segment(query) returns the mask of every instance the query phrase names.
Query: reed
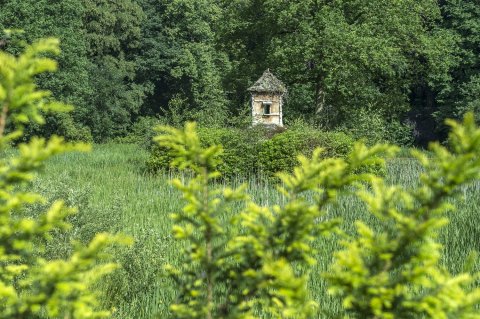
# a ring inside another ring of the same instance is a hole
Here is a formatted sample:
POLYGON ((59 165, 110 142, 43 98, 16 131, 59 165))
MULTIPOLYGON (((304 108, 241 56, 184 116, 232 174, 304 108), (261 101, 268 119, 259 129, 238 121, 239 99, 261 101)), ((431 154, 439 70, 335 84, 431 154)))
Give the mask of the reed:
MULTIPOLYGON (((130 248, 119 248, 113 252, 123 267, 102 282, 105 292, 103 298, 104 304, 116 308, 114 318, 163 318, 168 312, 168 306, 174 297, 175 291, 174 285, 162 276, 162 267, 167 261, 173 264, 178 257, 179 247, 170 234, 171 222, 168 215, 182 208, 183 202, 180 194, 168 182, 171 176, 167 174, 151 175, 144 167, 149 154, 138 146, 131 144, 105 144, 94 146, 91 153, 73 153, 62 155, 50 160, 34 187, 51 200, 64 197, 69 205, 78 207, 79 211, 71 220, 75 227, 66 235, 59 235, 49 248, 53 257, 66 253, 67 242, 74 240, 87 241, 98 231, 120 232, 135 237, 135 245, 130 248)), ((446 268, 455 273, 463 271, 464 261, 471 252, 480 250, 480 224, 478 214, 480 210, 480 181, 472 185, 463 189, 463 197, 452 201, 459 209, 449 215, 450 222, 440 235, 444 246, 443 262, 446 268)), ((318 301, 325 316, 336 313, 340 306, 336 300, 328 296, 326 284, 320 274, 328 270, 332 253, 339 248, 335 237, 319 239, 316 244, 319 253, 316 267, 310 280, 310 285, 313 296, 318 301)), ((359 219, 367 221, 372 226, 377 222, 371 215, 367 215, 362 204, 354 198, 346 198, 328 212, 329 217, 342 217, 342 228, 347 232, 353 231, 353 222, 359 219)), ((237 177, 228 183, 249 183, 249 192, 256 202, 267 206, 281 202, 283 198, 268 181, 260 176, 251 176, 243 178, 237 177)), ((412 158, 404 157, 389 161, 387 180, 409 187, 415 186, 420 169, 412 158)), ((480 270, 480 262, 473 265, 475 271, 480 270)))

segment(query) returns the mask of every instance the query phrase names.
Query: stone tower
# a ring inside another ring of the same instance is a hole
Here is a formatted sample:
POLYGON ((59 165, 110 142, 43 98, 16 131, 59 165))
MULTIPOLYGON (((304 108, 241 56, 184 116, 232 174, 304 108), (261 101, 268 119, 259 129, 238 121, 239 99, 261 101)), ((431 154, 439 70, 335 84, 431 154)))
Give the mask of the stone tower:
POLYGON ((265 125, 274 125, 283 127, 283 98, 287 91, 286 86, 267 69, 260 78, 248 90, 251 94, 252 125, 264 124, 265 125))

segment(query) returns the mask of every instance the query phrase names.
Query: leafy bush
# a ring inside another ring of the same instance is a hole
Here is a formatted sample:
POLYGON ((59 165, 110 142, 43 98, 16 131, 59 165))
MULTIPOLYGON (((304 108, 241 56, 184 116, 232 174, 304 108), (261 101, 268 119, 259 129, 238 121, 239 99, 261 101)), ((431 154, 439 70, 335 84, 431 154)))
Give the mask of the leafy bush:
POLYGON ((356 110, 351 111, 352 115, 345 124, 342 131, 352 135, 357 140, 363 139, 368 145, 372 145, 376 143, 381 143, 386 142, 395 144, 401 146, 412 146, 414 139, 413 128, 411 124, 401 122, 397 119, 393 119, 387 120, 385 116, 372 109, 365 109, 361 108, 356 110))
POLYGON ((182 181, 174 178, 173 185, 182 191, 186 203, 183 210, 172 214, 174 222, 173 235, 185 245, 178 264, 166 266, 168 271, 178 288, 178 293, 171 307, 172 318, 303 318, 318 317, 317 304, 309 297, 307 277, 318 256, 313 247, 314 238, 333 232, 338 221, 325 219, 325 213, 340 197, 352 194, 362 201, 376 222, 375 229, 362 220, 356 222, 357 234, 343 234, 342 249, 335 253, 330 272, 324 275, 329 281, 331 294, 341 299, 343 310, 338 317, 395 319, 410 318, 479 318, 480 294, 477 278, 467 273, 452 275, 441 266, 441 246, 435 239, 448 220, 444 215, 452 209, 449 198, 461 193, 462 185, 480 179, 480 129, 476 127, 473 115, 469 113, 463 124, 451 121, 450 150, 439 144, 432 144, 430 157, 418 151, 412 152, 424 170, 417 187, 408 189, 386 183, 383 178, 371 173, 357 174, 355 172, 373 164, 384 164, 383 154, 391 156, 399 150, 395 146, 377 145, 370 148, 357 143, 345 158, 322 158, 320 150, 315 150, 310 158, 299 156, 299 164, 291 174, 283 173, 278 175, 283 183, 279 189, 285 197, 285 203, 271 207, 258 205, 245 194, 245 185, 236 189, 218 188, 211 181, 220 175, 222 147, 215 145, 203 148, 193 123, 188 123, 183 131, 164 126, 155 141, 170 151, 175 167, 193 172, 193 178, 182 181), (243 206, 241 213, 230 214, 234 202, 243 206))
MULTIPOLYGON (((206 147, 213 145, 220 144, 224 145, 224 150, 222 156, 222 163, 220 169, 225 177, 232 177, 236 175, 242 175, 254 173, 258 170, 258 155, 264 132, 258 129, 243 130, 222 128, 202 128, 198 130, 201 146, 206 147)), ((157 170, 168 170, 173 159, 167 149, 158 145, 153 147, 147 165, 150 169, 157 170)))
POLYGON ((344 249, 335 254, 335 260, 330 273, 326 276, 332 287, 330 292, 340 297, 347 312, 355 318, 479 318, 478 307, 480 300, 480 289, 474 277, 467 273, 452 275, 440 265, 441 245, 436 241, 439 231, 448 221, 444 214, 453 209, 448 197, 460 194, 462 185, 480 179, 480 129, 476 128, 473 114, 468 114, 462 124, 452 121, 447 122, 452 128, 449 138, 451 151, 437 143, 430 145, 430 156, 417 151, 412 152, 425 170, 416 189, 404 189, 397 185, 388 185, 383 179, 376 177, 372 179, 370 188, 361 189, 357 194, 367 206, 369 212, 379 220, 382 227, 374 229, 361 220, 356 223, 357 234, 348 237, 343 242, 344 249))
POLYGON ((93 137, 89 128, 88 127, 75 122, 73 118, 68 114, 59 114, 54 118, 49 121, 47 121, 47 125, 54 126, 55 130, 52 129, 52 131, 59 135, 64 137, 68 141, 72 141, 93 142, 93 137))
POLYGON ((24 133, 22 137, 21 141, 25 142, 36 136, 50 137, 55 135, 62 136, 66 141, 92 143, 93 139, 90 129, 88 127, 75 122, 70 113, 57 113, 53 114, 47 114, 45 117, 45 123, 41 123, 41 124, 33 122, 28 123, 24 129, 24 133))
POLYGON ((335 226, 335 221, 318 221, 323 214, 322 209, 330 203, 334 191, 367 177, 353 174, 354 170, 376 160, 372 156, 388 149, 380 146, 374 149, 357 148, 358 156, 347 163, 342 159, 320 160, 320 151, 313 152, 311 163, 306 157, 299 157, 303 167, 296 170, 294 175, 280 175, 284 185, 283 191, 288 200, 284 206, 272 208, 261 207, 249 200, 244 187, 236 189, 210 189, 209 184, 221 174, 215 169, 221 165, 222 148, 216 145, 202 148, 200 138, 196 133, 194 124, 187 124, 184 131, 166 127, 160 128, 166 133, 155 139, 174 156, 173 164, 180 169, 194 171, 194 177, 184 183, 174 179, 173 184, 182 191, 188 203, 183 211, 172 215, 175 222, 174 236, 186 244, 180 265, 166 268, 179 287, 178 298, 171 310, 175 318, 252 318, 258 307, 275 318, 305 318, 314 311, 313 302, 309 299, 306 287, 307 274, 297 275, 293 264, 306 267, 313 262, 314 251, 310 245, 315 236, 327 233, 335 226), (227 220, 220 217, 222 210, 230 211, 234 202, 245 203, 245 210, 227 220), (311 192, 322 186, 326 187, 326 192, 320 195, 314 204, 306 200, 311 192), (326 167, 330 169, 327 175, 321 173, 326 167))
POLYGON ((275 135, 272 139, 268 140, 263 143, 258 156, 261 170, 269 175, 282 171, 292 171, 295 166, 298 165, 298 155, 302 154, 310 157, 315 148, 323 148, 322 157, 343 157, 350 151, 354 141, 347 135, 343 133, 331 132, 323 132, 311 129, 308 130, 288 130, 283 133, 275 135))
MULTIPOLYGON (((224 177, 253 174, 260 172, 270 176, 279 171, 291 171, 298 162, 297 158, 299 154, 311 155, 316 146, 324 149, 323 156, 333 157, 346 155, 353 145, 353 140, 344 133, 324 132, 312 129, 306 130, 273 130, 259 126, 257 127, 243 130, 223 128, 199 128, 198 134, 202 147, 207 147, 213 145, 223 145, 223 152, 221 156, 222 162, 218 168, 224 177)), ((165 170, 169 169, 172 158, 166 148, 158 145, 152 148, 150 158, 147 165, 151 170, 165 170)))
POLYGON ((232 177, 238 175, 244 175, 254 173, 258 170, 258 155, 262 139, 263 131, 251 129, 243 130, 222 128, 218 129, 208 129, 204 128, 199 130, 199 134, 202 147, 208 147, 212 145, 224 145, 224 150, 221 156, 222 162, 219 169, 225 177, 232 177))
POLYGON ((152 141, 155 134, 154 127, 162 124, 162 120, 158 118, 149 116, 141 117, 131 126, 130 132, 124 137, 118 138, 115 140, 122 143, 132 143, 137 144, 147 149, 152 148, 152 141))
POLYGON ((99 305, 97 294, 91 289, 101 276, 112 271, 117 266, 108 261, 104 253, 105 248, 113 243, 125 241, 120 237, 115 237, 105 234, 97 234, 86 247, 78 245, 67 258, 47 259, 48 245, 55 233, 68 230, 70 225, 65 219, 74 213, 74 209, 66 207, 62 200, 56 201, 35 217, 28 215, 28 208, 33 205, 45 205, 46 199, 30 190, 32 180, 48 158, 59 153, 76 150, 86 150, 89 146, 82 144, 65 144, 63 139, 55 136, 48 140, 34 137, 27 143, 18 144, 18 152, 5 153, 8 144, 19 143, 24 136, 23 130, 26 124, 33 122, 41 125, 45 121, 40 111, 56 112, 70 110, 69 106, 54 100, 49 91, 38 90, 35 83, 35 76, 56 69, 56 62, 44 56, 59 53, 59 42, 54 39, 44 39, 26 47, 24 52, 17 57, 0 51, 0 152, 3 156, 0 160, 0 248, 0 318, 100 318, 109 316, 109 312, 97 309, 99 305), (8 123, 12 128, 8 134, 6 129, 8 123))

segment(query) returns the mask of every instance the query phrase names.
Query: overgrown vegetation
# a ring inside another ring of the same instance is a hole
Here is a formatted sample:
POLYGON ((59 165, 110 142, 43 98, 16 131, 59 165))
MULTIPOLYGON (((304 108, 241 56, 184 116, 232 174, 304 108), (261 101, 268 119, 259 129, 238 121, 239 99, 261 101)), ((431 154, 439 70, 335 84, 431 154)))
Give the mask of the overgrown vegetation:
MULTIPOLYGON (((287 130, 279 129, 274 131, 270 128, 257 127, 243 130, 239 129, 221 128, 216 129, 210 128, 199 128, 198 132, 201 145, 205 147, 213 145, 222 145, 223 151, 221 155, 221 162, 218 167, 223 177, 232 178, 239 176, 246 176, 254 174, 262 174, 267 177, 273 177, 275 173, 282 171, 291 171, 298 163, 297 157, 301 154, 309 156, 313 153, 314 149, 320 147, 324 148, 323 157, 345 157, 353 146, 353 139, 344 133, 336 132, 324 132, 302 125, 287 130)), ((147 163, 148 168, 152 170, 169 171, 172 157, 164 146, 154 145, 151 148, 151 156, 147 163)))
POLYGON ((187 203, 182 211, 171 215, 175 223, 173 230, 175 238, 186 242, 179 265, 167 268, 180 290, 171 309, 174 318, 256 318, 258 313, 279 318, 307 318, 315 314, 315 302, 309 298, 307 280, 312 264, 316 262, 312 243, 317 237, 331 232, 336 222, 322 219, 327 209, 345 194, 354 194, 364 202, 370 214, 378 218, 380 227, 373 228, 363 221, 356 221, 357 234, 343 239, 345 249, 336 253, 331 271, 326 277, 330 284, 331 293, 340 296, 345 313, 355 318, 479 318, 477 307, 480 301, 480 288, 471 287, 476 279, 467 273, 452 275, 440 265, 440 246, 435 237, 448 220, 444 214, 453 208, 448 202, 449 197, 458 193, 462 185, 477 180, 480 176, 480 130, 475 125, 473 114, 467 114, 463 125, 449 120, 452 132, 449 136, 450 150, 439 144, 432 144, 430 158, 420 152, 412 153, 424 169, 417 187, 407 190, 397 185, 387 185, 383 178, 372 174, 354 174, 361 168, 381 161, 378 154, 395 152, 395 146, 379 145, 369 148, 357 143, 346 159, 334 158, 320 159, 321 149, 316 149, 311 158, 299 157, 300 164, 292 174, 279 173, 283 185, 278 189, 286 198, 282 205, 260 206, 248 198, 244 187, 219 189, 211 187, 212 181, 220 175, 216 168, 220 164, 221 146, 214 145, 203 149, 193 123, 187 124, 184 131, 168 127, 161 128, 165 133, 156 138, 159 144, 169 149, 173 157, 172 164, 182 170, 192 171, 194 176, 185 182, 175 178, 172 183, 182 192, 187 203), (240 213, 225 220, 224 216, 229 214, 231 202, 240 201, 244 207, 240 213))
POLYGON ((480 268, 473 254, 463 270, 459 265, 470 249, 478 249, 475 209, 463 207, 461 218, 451 214, 454 226, 446 226, 459 194, 472 194, 476 206, 480 173, 480 131, 475 124, 476 98, 475 21, 478 13, 468 2, 400 1, 390 5, 382 2, 302 1, 171 1, 123 0, 119 2, 74 0, 54 4, 28 0, 19 4, 8 0, 0 13, 0 24, 26 24, 29 32, 7 31, 1 40, 0 68, 0 318, 99 318, 103 317, 246 318, 334 318, 479 318, 480 287, 470 268, 480 268), (244 105, 244 89, 255 72, 271 64, 291 88, 287 107, 298 120, 287 130, 224 128, 247 123, 238 105, 244 105), (157 120, 177 126, 161 126, 146 169, 142 171, 145 155, 132 145, 128 159, 122 146, 89 158, 87 171, 76 170, 68 154, 58 160, 71 174, 51 171, 42 177, 52 183, 35 183, 34 179, 54 154, 88 149, 85 144, 67 144, 60 137, 39 138, 59 131, 71 140, 126 140, 149 135, 157 120), (428 154, 414 150, 408 159, 392 158, 399 148, 375 142, 391 141, 404 145, 412 144, 412 123, 403 121, 405 113, 414 106, 425 116, 422 103, 434 105, 436 118, 459 117, 469 110, 462 123, 447 121, 452 130, 446 144, 432 143, 428 154), (30 35, 58 33, 70 40, 59 62, 71 68, 57 76, 46 75, 57 67, 50 56, 60 54, 58 41, 50 38, 28 45, 30 35), (106 235, 104 231, 122 230, 135 236, 134 246, 109 249, 126 266, 119 270, 105 252, 113 243, 129 243, 125 237, 106 235), (392 173, 382 176, 386 158, 392 161, 406 160, 419 174, 392 173), (70 106, 56 101, 49 90, 37 90, 37 82, 45 85, 67 100, 82 106, 72 114, 70 106), (86 214, 76 215, 61 198, 86 209, 86 214), (60 21, 54 26, 40 16, 52 14, 60 21), (182 129, 177 128, 191 118, 204 125, 198 129, 190 122, 182 129), (352 140, 364 136, 369 147, 352 140), (160 175, 149 175, 152 169, 163 170, 160 175), (176 191, 164 183, 172 178, 176 191), (84 180, 82 190, 75 180, 84 180), (446 243, 445 255, 439 242, 446 243))
POLYGON ((288 125, 301 117, 324 130, 348 128, 362 137, 382 138, 409 143, 413 140, 425 144, 428 140, 446 137, 445 118, 459 118, 467 111, 478 112, 479 35, 480 13, 476 0, 453 0, 358 1, 294 0, 290 1, 228 0, 120 0, 113 2, 101 0, 71 0, 56 2, 29 0, 4 0, 0 14, 0 29, 24 29, 25 33, 0 38, 0 47, 17 54, 24 45, 39 37, 54 36, 62 40, 61 71, 53 75, 39 78, 40 83, 54 92, 55 96, 78 106, 71 116, 48 116, 46 125, 34 131, 46 135, 60 131, 73 139, 93 137, 97 142, 126 135, 140 117, 159 116, 173 126, 192 119, 207 127, 238 127, 248 121, 249 110, 247 89, 269 67, 287 86, 290 92, 285 106, 285 120, 288 125))
POLYGON ((175 223, 174 234, 176 238, 187 242, 180 265, 168 269, 180 289, 176 302, 171 308, 174 318, 253 318, 257 307, 263 313, 278 318, 308 318, 314 311, 313 302, 309 299, 305 284, 308 274, 296 275, 293 265, 306 267, 315 261, 311 244, 315 237, 328 232, 334 226, 332 222, 318 222, 326 206, 336 200, 335 191, 354 183, 361 181, 369 175, 355 175, 355 170, 371 163, 375 155, 389 149, 380 146, 370 150, 358 146, 349 164, 343 159, 320 160, 320 149, 316 150, 311 159, 300 157, 301 166, 296 169, 294 175, 280 174, 283 184, 281 191, 288 200, 284 205, 271 208, 259 206, 248 199, 243 187, 236 189, 211 189, 209 183, 220 175, 216 168, 220 162, 221 146, 202 148, 193 124, 187 124, 184 131, 163 127, 167 133, 156 138, 162 146, 169 148, 174 156, 172 163, 180 169, 193 171, 194 177, 185 183, 174 179, 173 184, 182 191, 188 203, 182 211, 173 215, 175 223), (243 201, 245 207, 240 214, 228 220, 220 220, 224 210, 228 211, 230 202, 243 201), (317 193, 313 203, 306 200, 307 192, 317 193), (229 232, 226 225, 233 225, 229 232))
POLYGON ((100 232, 84 247, 79 245, 73 249, 67 258, 46 259, 45 252, 55 233, 67 231, 71 226, 65 219, 76 211, 65 206, 63 201, 57 200, 33 218, 27 214, 28 208, 34 205, 45 204, 45 198, 39 194, 29 190, 34 177, 44 166, 45 161, 54 155, 68 151, 86 150, 87 146, 80 144, 65 144, 62 138, 54 137, 48 140, 34 137, 29 142, 20 144, 14 152, 8 150, 10 144, 18 142, 22 139, 24 126, 31 121, 41 124, 45 121, 40 111, 52 112, 67 111, 70 107, 51 98, 51 92, 39 90, 35 84, 35 76, 56 69, 56 63, 44 55, 59 53, 59 42, 54 39, 45 39, 28 46, 18 57, 0 51, 0 239, 0 318, 101 318, 110 316, 110 312, 102 309, 93 285, 104 275, 111 272, 116 268, 116 264, 109 262, 104 253, 106 246, 124 241, 120 236, 111 236, 100 232))
MULTIPOLYGON (((34 184, 35 190, 49 199, 65 198, 67 203, 79 207, 79 213, 69 220, 74 226, 68 234, 72 239, 83 240, 94 231, 122 232, 135 238, 135 244, 130 249, 116 249, 115 254, 123 266, 104 280, 102 285, 107 293, 103 302, 116 308, 112 318, 137 318, 142 319, 165 318, 170 315, 169 308, 178 290, 173 282, 165 279, 162 270, 166 263, 180 266, 179 253, 183 244, 175 240, 170 232, 173 225, 168 212, 180 212, 184 204, 181 193, 167 182, 173 176, 169 174, 148 175, 142 170, 149 153, 135 145, 115 144, 94 145, 92 153, 68 153, 51 159, 38 180, 34 184)), ((442 245, 441 263, 450 273, 459 274, 470 268, 475 273, 480 271, 480 261, 469 254, 473 251, 478 251, 480 247, 477 239, 480 233, 480 227, 476 221, 479 207, 480 185, 477 180, 474 184, 461 188, 460 195, 448 201, 459 209, 448 215, 450 222, 440 229, 438 240, 442 245)), ((320 274, 330 272, 331 258, 324 258, 343 249, 339 242, 345 237, 335 234, 329 237, 316 237, 312 244, 317 253, 313 256, 317 261, 307 282, 311 298, 320 304, 318 318, 334 318, 343 314, 340 299, 328 294, 328 283, 320 274)), ((357 197, 347 195, 326 212, 325 219, 339 219, 343 222, 338 226, 345 234, 354 236, 356 232, 355 222, 360 220, 377 230, 383 227, 379 220, 366 210, 365 204, 357 197)), ((286 198, 275 190, 276 185, 258 176, 236 177, 227 184, 234 189, 244 183, 248 184, 246 191, 251 200, 262 206, 284 205, 286 198)), ((419 177, 423 170, 415 159, 402 156, 388 160, 386 179, 388 184, 398 184, 407 189, 418 187, 419 177)), ((226 221, 245 207, 235 202, 230 212, 223 212, 219 218, 226 221)), ((54 251, 61 251, 70 243, 66 239, 50 249, 54 251)), ((174 176, 182 179, 187 176, 180 174, 174 176)), ((215 183, 219 188, 221 183, 215 183)))

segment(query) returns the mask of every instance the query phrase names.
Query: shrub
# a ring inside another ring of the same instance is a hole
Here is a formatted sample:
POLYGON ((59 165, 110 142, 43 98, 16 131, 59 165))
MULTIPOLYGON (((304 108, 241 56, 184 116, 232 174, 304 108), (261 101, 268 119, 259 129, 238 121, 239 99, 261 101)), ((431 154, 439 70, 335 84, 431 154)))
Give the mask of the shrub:
MULTIPOLYGON (((315 147, 322 147, 324 156, 345 156, 353 145, 353 140, 344 133, 328 132, 323 132, 311 129, 307 130, 273 130, 260 126, 244 130, 223 128, 199 128, 198 135, 202 146, 223 145, 223 152, 221 156, 222 162, 218 168, 224 177, 228 178, 238 175, 247 175, 261 172, 270 176, 279 171, 291 171, 298 162, 296 157, 300 154, 311 155, 315 147)), ((147 165, 151 170, 165 170, 169 169, 172 158, 166 148, 158 145, 153 147, 147 165)))
POLYGON ((137 119, 137 121, 132 125, 130 130, 128 134, 124 137, 118 138, 116 140, 122 143, 130 143, 137 144, 141 146, 146 149, 150 149, 152 146, 152 141, 155 134, 154 126, 155 127, 162 124, 162 120, 158 118, 149 116, 145 116, 137 119))
POLYGON ((258 156, 260 166, 263 172, 270 176, 281 171, 292 171, 295 166, 298 165, 298 155, 302 154, 310 157, 315 148, 323 148, 322 156, 327 157, 344 157, 350 151, 354 141, 348 135, 338 132, 322 132, 317 130, 309 129, 307 130, 288 130, 283 133, 275 135, 272 139, 268 140, 263 143, 258 156))
MULTIPOLYGON (((204 147, 211 145, 220 144, 225 145, 223 154, 221 155, 223 160, 222 165, 220 169, 225 177, 232 177, 236 175, 248 174, 254 172, 256 168, 257 162, 256 154, 258 154, 258 150, 260 138, 260 132, 256 130, 244 130, 221 128, 201 128, 198 132, 201 145, 204 147)), ((173 159, 166 148, 159 145, 151 147, 151 155, 146 165, 152 170, 166 170, 170 169, 170 164, 173 159)))
POLYGON ((42 136, 47 137, 56 135, 61 136, 67 141, 76 142, 84 142, 89 143, 93 141, 93 137, 89 128, 78 123, 77 124, 69 113, 56 113, 54 114, 48 114, 45 119, 45 123, 41 123, 41 124, 33 122, 28 123, 24 129, 24 133, 21 141, 25 142, 36 136, 42 136))
POLYGON ((356 110, 352 110, 352 114, 341 130, 351 135, 358 140, 362 139, 369 145, 386 142, 395 144, 401 146, 412 146, 414 139, 413 126, 408 123, 403 123, 397 119, 386 120, 385 116, 372 109, 365 109, 361 108, 356 110))
MULTIPOLYGON (((236 175, 241 175, 253 173, 256 169, 258 158, 255 154, 258 154, 259 140, 258 132, 253 130, 247 130, 243 131, 235 129, 219 128, 211 129, 203 128, 198 131, 201 144, 204 148, 210 145, 220 144, 225 145, 223 153, 221 156, 223 161, 220 169, 225 177, 232 177, 236 175)), ((161 146, 154 146, 151 151, 151 155, 147 163, 148 168, 155 170, 168 170, 173 159, 170 155, 167 149, 161 146)))
POLYGON ((161 146, 169 150, 174 159, 173 164, 180 169, 193 172, 193 178, 184 182, 174 179, 173 184, 183 192, 187 204, 183 211, 172 215, 175 222, 174 237, 185 242, 185 249, 181 256, 181 265, 166 267, 178 286, 178 299, 171 308, 174 318, 254 318, 254 314, 259 308, 274 318, 306 318, 315 310, 314 302, 310 300, 306 288, 307 274, 298 274, 293 265, 306 267, 314 261, 314 252, 310 245, 315 237, 330 232, 336 221, 319 221, 323 214, 322 209, 335 199, 331 196, 337 190, 358 181, 365 180, 367 175, 355 176, 353 171, 375 160, 372 156, 389 149, 381 146, 371 149, 357 147, 357 156, 352 158, 348 165, 344 159, 321 160, 319 151, 314 151, 311 162, 305 157, 298 158, 302 166, 292 175, 283 174, 279 176, 283 182, 283 192, 287 199, 286 205, 275 207, 260 207, 248 199, 243 186, 237 189, 211 189, 212 181, 221 174, 215 169, 221 165, 222 147, 216 146, 203 147, 192 123, 186 125, 184 131, 166 127, 160 128, 166 133, 156 138, 161 146), (238 214, 226 214, 236 201, 245 204, 244 210, 238 214), (324 190, 312 204, 308 199, 310 194, 320 189, 324 190), (321 173, 328 168, 328 174, 321 173), (231 216, 225 220, 222 216, 231 216))
POLYGON ((258 155, 263 132, 260 130, 255 130, 249 129, 245 130, 221 128, 219 129, 209 129, 203 128, 198 131, 200 138, 202 147, 207 147, 213 145, 223 145, 222 162, 219 169, 225 177, 233 177, 237 175, 245 175, 255 173, 258 168, 258 155))
POLYGON ((394 144, 405 147, 409 147, 413 146, 415 137, 414 134, 414 124, 408 122, 401 122, 397 120, 393 120, 386 123, 386 127, 387 127, 385 139, 387 141, 394 144))
POLYGON ((50 91, 37 90, 34 77, 42 73, 56 70, 56 62, 44 56, 59 53, 59 42, 54 39, 45 39, 28 46, 20 56, 16 57, 0 51, 0 152, 5 155, 0 160, 0 254, 0 318, 100 318, 109 316, 109 312, 98 309, 99 304, 96 293, 92 290, 92 286, 103 275, 113 270, 117 266, 109 261, 103 250, 112 243, 123 241, 120 237, 115 237, 105 234, 97 234, 86 247, 79 246, 74 249, 69 257, 50 260, 46 259, 45 251, 54 233, 66 231, 70 226, 66 221, 67 217, 74 213, 73 209, 66 207, 63 201, 56 201, 42 213, 35 217, 29 216, 27 208, 32 205, 40 205, 45 203, 45 198, 29 190, 36 173, 43 167, 46 160, 56 154, 73 150, 85 150, 89 146, 82 144, 66 144, 60 137, 53 137, 48 140, 34 137, 27 143, 18 144, 18 152, 9 153, 4 152, 8 144, 19 143, 24 136, 23 129, 28 122, 45 123, 41 111, 57 112, 69 110, 70 107, 51 98, 50 91), (12 126, 9 134, 5 129, 8 123, 12 126))
POLYGON ((90 129, 86 126, 76 123, 72 117, 67 114, 58 114, 56 121, 54 121, 49 125, 56 126, 56 130, 55 134, 62 136, 68 141, 79 141, 91 143, 93 139, 90 129))
POLYGON ((458 195, 461 191, 462 185, 477 180, 480 176, 480 130, 475 125, 473 114, 468 114, 462 124, 451 121, 447 122, 452 128, 449 138, 451 151, 437 143, 430 145, 431 154, 427 155, 417 151, 413 152, 425 171, 420 177, 419 185, 414 189, 404 189, 397 185, 389 185, 381 178, 372 178, 370 187, 364 187, 357 194, 367 206, 369 212, 379 220, 381 227, 373 228, 362 221, 356 222, 357 234, 347 237, 342 243, 344 248, 335 254, 335 261, 327 277, 331 285, 331 293, 340 297, 347 313, 354 318, 479 318, 478 307, 480 300, 480 289, 475 278, 467 273, 452 275, 440 265, 442 246, 436 241, 439 231, 449 221, 444 215, 453 209, 448 197, 458 195))
POLYGON ((363 201, 377 223, 375 229, 362 221, 356 221, 357 233, 352 235, 343 234, 342 249, 335 253, 330 272, 324 275, 330 283, 330 292, 342 300, 343 312, 337 317, 394 319, 411 318, 479 318, 480 292, 475 277, 467 273, 452 276, 440 265, 441 247, 436 240, 439 230, 448 222, 444 214, 452 208, 448 198, 461 193, 462 185, 480 179, 480 129, 476 127, 473 116, 469 113, 463 124, 449 122, 453 130, 450 136, 450 150, 438 143, 431 146, 431 156, 418 152, 413 153, 424 170, 417 188, 405 189, 397 185, 387 185, 383 178, 371 173, 355 174, 371 164, 384 164, 383 154, 393 155, 399 148, 386 145, 376 145, 370 148, 357 143, 345 158, 322 158, 320 150, 315 150, 310 158, 299 156, 299 164, 291 174, 283 173, 278 175, 283 183, 279 189, 286 199, 282 204, 271 207, 258 205, 246 195, 244 185, 237 189, 219 188, 211 182, 220 175, 217 169, 221 163, 222 146, 202 147, 193 123, 187 124, 184 130, 162 127, 163 134, 155 139, 162 147, 169 149, 175 166, 182 170, 193 172, 193 177, 184 181, 174 179, 172 184, 182 191, 186 203, 183 210, 171 215, 174 221, 173 234, 177 240, 183 241, 184 245, 178 265, 168 265, 167 269, 178 288, 178 294, 171 307, 172 318, 301 318, 318 317, 316 303, 309 298, 307 279, 317 256, 313 247, 314 238, 333 232, 338 221, 325 220, 325 213, 341 196, 354 195, 363 201), (233 202, 241 205, 243 211, 231 215, 233 202))

